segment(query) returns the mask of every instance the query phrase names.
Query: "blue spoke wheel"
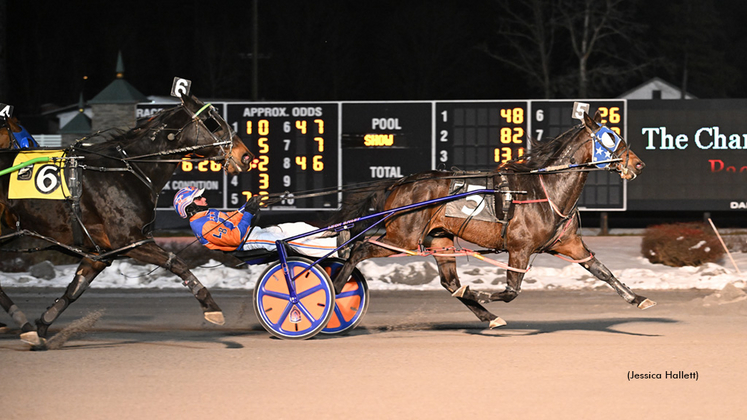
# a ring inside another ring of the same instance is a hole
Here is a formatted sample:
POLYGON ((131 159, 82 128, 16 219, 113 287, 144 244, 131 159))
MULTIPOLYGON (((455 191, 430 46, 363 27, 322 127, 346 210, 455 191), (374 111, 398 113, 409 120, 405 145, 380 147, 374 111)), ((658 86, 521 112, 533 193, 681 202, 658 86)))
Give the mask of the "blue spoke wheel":
MULTIPOLYGON (((363 318, 367 310, 369 303, 369 291, 366 280, 362 273, 356 268, 355 268, 340 294, 336 295, 334 309, 328 325, 321 332, 324 334, 340 334, 354 329, 360 322, 363 318)), ((337 258, 328 258, 319 263, 331 279, 333 279, 341 268, 345 261, 337 258)))
POLYGON ((263 272, 254 289, 253 300, 255 314, 264 328, 274 336, 285 339, 306 339, 314 336, 327 326, 333 313, 335 304, 334 287, 326 271, 305 258, 289 257, 287 261, 288 268, 295 279, 289 285, 280 261, 273 263, 263 272))

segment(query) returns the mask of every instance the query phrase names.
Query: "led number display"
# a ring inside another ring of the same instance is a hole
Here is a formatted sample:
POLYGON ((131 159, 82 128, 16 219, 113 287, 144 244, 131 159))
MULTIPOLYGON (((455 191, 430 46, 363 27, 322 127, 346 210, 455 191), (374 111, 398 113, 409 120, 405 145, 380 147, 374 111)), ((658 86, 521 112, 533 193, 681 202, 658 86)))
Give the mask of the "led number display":
POLYGON ((505 162, 523 156, 526 150, 527 114, 527 102, 437 102, 435 106, 435 122, 436 132, 434 149, 435 153, 435 167, 449 169, 453 167, 463 170, 490 170, 505 162))
MULTIPOLYGON (((242 205, 250 196, 289 192, 298 194, 306 191, 316 191, 338 187, 338 103, 228 103, 227 120, 256 157, 251 172, 237 176, 228 176, 227 197, 229 206, 242 205)), ((336 194, 297 199, 290 197, 277 206, 304 209, 323 209, 338 208, 338 198, 336 194)))
MULTIPOLYGON (((530 136, 536 140, 543 141, 554 138, 572 127, 581 123, 579 119, 579 111, 574 108, 574 100, 560 100, 558 101, 531 101, 531 131, 530 136)), ((578 203, 580 209, 605 211, 610 210, 625 210, 626 204, 625 197, 626 185, 617 174, 604 171, 591 171, 584 189, 578 203)), ((622 100, 576 100, 590 104, 589 114, 593 117, 594 113, 599 110, 602 117, 602 123, 616 132, 626 139, 626 101, 622 100)))

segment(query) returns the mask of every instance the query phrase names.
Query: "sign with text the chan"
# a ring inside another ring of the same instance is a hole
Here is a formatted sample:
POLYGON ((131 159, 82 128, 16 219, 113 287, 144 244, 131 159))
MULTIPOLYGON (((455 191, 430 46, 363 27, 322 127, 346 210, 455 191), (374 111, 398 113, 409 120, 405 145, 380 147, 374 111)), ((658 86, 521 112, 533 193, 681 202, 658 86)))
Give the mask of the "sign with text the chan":
POLYGON ((632 210, 675 210, 708 211, 747 210, 747 99, 736 100, 703 100, 629 101, 628 138, 631 148, 647 164, 641 175, 628 185, 628 207, 632 210))

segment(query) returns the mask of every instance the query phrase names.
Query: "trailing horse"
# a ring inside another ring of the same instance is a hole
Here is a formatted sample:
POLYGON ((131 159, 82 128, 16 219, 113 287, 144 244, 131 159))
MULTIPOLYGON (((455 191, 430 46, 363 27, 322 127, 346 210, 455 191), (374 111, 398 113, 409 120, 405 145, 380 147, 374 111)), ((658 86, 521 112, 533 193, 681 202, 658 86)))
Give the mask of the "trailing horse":
MULTIPOLYGON (((192 96, 182 96, 182 104, 175 108, 164 110, 129 131, 110 130, 92 138, 80 140, 68 149, 49 158, 40 157, 18 164, 16 158, 22 151, 0 151, 0 173, 12 170, 8 176, 0 175, 0 204, 6 208, 13 232, 0 237, 0 244, 22 236, 29 236, 47 241, 57 248, 82 257, 74 278, 65 291, 32 325, 0 288, 0 303, 22 329, 22 340, 43 349, 48 328, 71 303, 78 299, 98 274, 119 257, 129 257, 144 263, 156 264, 179 276, 200 303, 206 320, 216 324, 224 324, 223 313, 208 291, 190 271, 183 261, 154 242, 152 232, 158 194, 170 179, 181 159, 191 155, 222 161, 225 170, 236 173, 248 170, 254 157, 211 105, 202 103, 192 96), (35 198, 17 198, 18 194, 10 187, 13 181, 17 187, 24 179, 42 191, 30 191, 35 198), (44 164, 26 165, 39 159, 44 164), (56 194, 58 199, 47 199, 56 194)), ((40 156, 48 150, 32 151, 40 156)), ((28 155, 24 160, 38 155, 28 155)))
MULTIPOLYGON (((443 204, 397 213, 386 221, 386 232, 378 238, 361 239, 351 245, 350 256, 335 279, 335 290, 339 292, 355 266, 365 259, 390 256, 401 251, 427 247, 439 250, 434 255, 438 265, 441 284, 473 312, 482 321, 488 322, 491 328, 505 325, 505 321, 484 308, 481 304, 494 301, 510 302, 517 297, 532 254, 539 253, 559 254, 568 257, 611 286, 626 301, 642 309, 654 306, 655 302, 636 294, 618 280, 588 249, 577 232, 580 226, 577 202, 588 176, 588 170, 602 167, 618 172, 623 179, 634 179, 645 165, 617 134, 600 124, 601 118, 598 111, 594 119, 585 114, 583 122, 550 141, 534 143, 531 152, 520 161, 506 163, 496 170, 481 175, 495 186, 495 209, 501 220, 485 221, 463 215, 459 217, 447 216, 447 205, 443 204), (459 250, 454 247, 455 238, 461 238, 493 252, 508 252, 507 283, 504 291, 492 293, 470 290, 468 286, 461 286, 457 275, 456 258, 459 250)), ((452 180, 466 180, 463 172, 431 171, 381 183, 375 191, 364 197, 356 196, 348 198, 338 216, 341 222, 369 214, 371 207, 377 212, 450 195, 452 180)), ((473 199, 473 204, 479 204, 490 197, 473 199)), ((362 228, 356 225, 353 235, 362 228)))

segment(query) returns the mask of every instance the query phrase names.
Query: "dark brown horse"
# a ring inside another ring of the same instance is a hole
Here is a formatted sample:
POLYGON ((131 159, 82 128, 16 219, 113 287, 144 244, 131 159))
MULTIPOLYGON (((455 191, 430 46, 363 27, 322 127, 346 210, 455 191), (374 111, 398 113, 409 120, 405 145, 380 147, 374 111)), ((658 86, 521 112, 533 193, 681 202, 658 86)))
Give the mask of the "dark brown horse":
MULTIPOLYGON (((193 155, 222 161, 225 169, 232 173, 248 170, 253 156, 212 106, 203 104, 194 97, 183 96, 181 106, 162 111, 128 132, 108 132, 109 140, 91 143, 95 138, 81 140, 64 152, 66 169, 44 173, 48 182, 59 181, 66 174, 68 194, 61 200, 33 199, 9 199, 9 180, 16 172, 0 177, 0 205, 4 205, 13 220, 11 226, 22 234, 43 239, 82 257, 74 278, 63 295, 50 306, 33 326, 0 288, 0 304, 22 328, 22 340, 43 348, 47 329, 69 305, 81 296, 94 278, 116 258, 127 257, 166 268, 181 278, 200 303, 206 320, 218 324, 224 324, 223 313, 208 291, 190 271, 185 263, 173 254, 164 250, 153 241, 152 232, 158 194, 171 177, 182 158, 193 155)), ((1 151, 0 156, 0 170, 12 166, 18 151, 1 151)), ((5 240, 13 239, 17 234, 5 234, 5 240)))
POLYGON ((40 147, 33 138, 20 124, 16 117, 2 118, 0 116, 0 149, 34 147, 40 147), (20 139, 15 138, 23 136, 20 139))
MULTIPOLYGON (((594 120, 585 114, 583 122, 551 141, 536 144, 524 160, 503 165, 490 175, 497 187, 502 181, 509 191, 526 191, 526 195, 513 193, 506 206, 514 216, 501 223, 445 216, 445 205, 431 206, 398 214, 386 221, 386 232, 377 242, 410 250, 420 247, 447 249, 435 255, 442 285, 463 303, 482 321, 488 322, 491 328, 505 325, 505 321, 485 309, 481 304, 494 301, 510 302, 518 296, 531 255, 537 253, 561 254, 575 260, 596 277, 610 285, 624 300, 643 309, 653 306, 654 302, 634 293, 593 256, 578 234, 579 216, 576 205, 588 176, 587 164, 591 166, 595 148, 606 148, 613 159, 608 169, 618 171, 623 179, 632 179, 639 174, 645 165, 627 146, 624 140, 599 123, 600 117, 598 112, 594 120), (507 284, 504 291, 492 293, 470 290, 468 286, 461 286, 457 274, 453 245, 457 237, 496 252, 508 252, 507 284)), ((381 211, 447 196, 451 182, 460 173, 441 171, 433 171, 413 175, 388 183, 366 197, 355 197, 344 206, 338 217, 348 220, 367 214, 370 208, 381 211)), ((354 267, 364 259, 389 256, 398 252, 365 240, 353 243, 349 258, 336 278, 335 287, 338 293, 354 267)), ((507 197, 500 193, 495 202, 502 203, 507 197)))

